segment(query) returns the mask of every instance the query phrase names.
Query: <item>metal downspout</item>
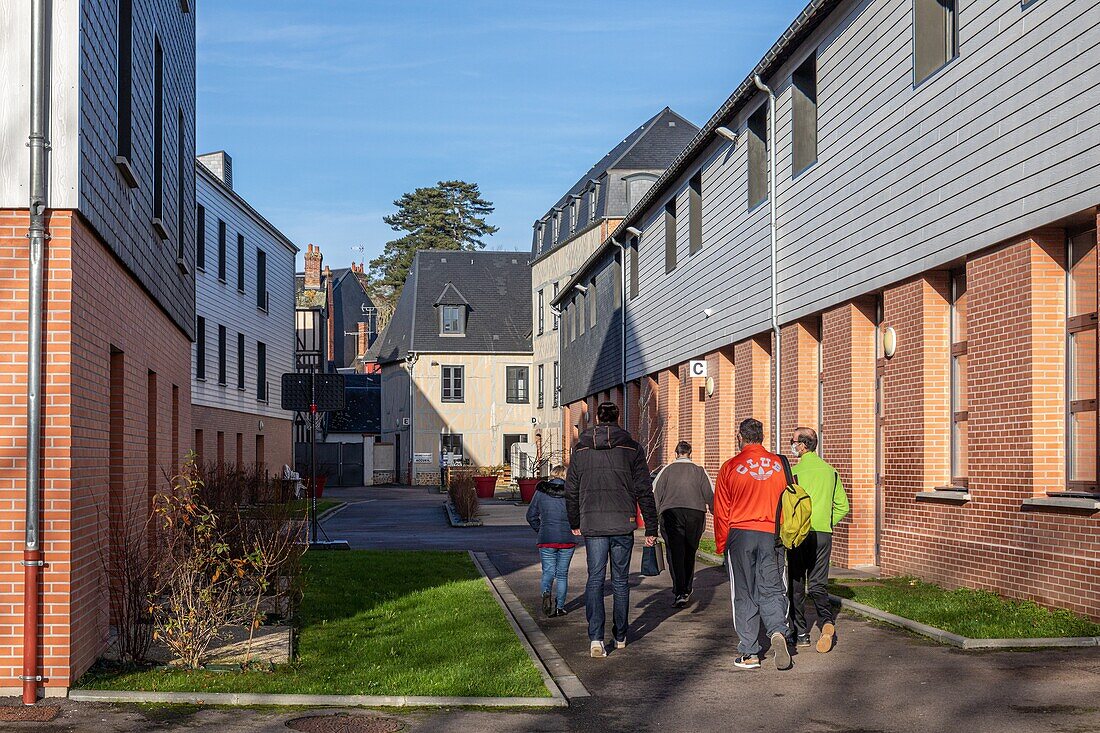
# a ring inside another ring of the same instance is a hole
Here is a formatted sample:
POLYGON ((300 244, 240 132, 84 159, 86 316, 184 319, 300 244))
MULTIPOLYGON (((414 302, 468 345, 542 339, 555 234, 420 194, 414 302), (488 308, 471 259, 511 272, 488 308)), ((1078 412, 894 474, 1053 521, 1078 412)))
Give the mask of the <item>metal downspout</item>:
POLYGON ((781 343, 777 303, 777 212, 776 187, 775 95, 758 74, 753 77, 754 83, 758 89, 768 95, 768 147, 770 231, 771 320, 773 334, 774 372, 774 411, 773 426, 774 442, 771 447, 774 452, 780 452, 781 430, 781 343))
POLYGON ((625 429, 629 424, 629 405, 626 375, 626 330, 625 326, 626 310, 626 281, 627 258, 625 244, 612 239, 612 243, 616 245, 620 251, 620 304, 621 348, 621 382, 623 405, 622 424, 625 429))
POLYGON ((47 76, 48 45, 47 24, 48 0, 33 0, 31 16, 31 83, 29 148, 30 152, 29 253, 27 412, 27 452, 24 569, 23 666, 23 704, 36 704, 38 685, 43 679, 38 670, 40 573, 43 566, 40 531, 42 384, 43 273, 47 235, 46 231, 48 126, 47 97, 49 92, 47 76))
POLYGON ((409 483, 414 486, 416 485, 415 478, 416 473, 415 450, 415 427, 414 404, 414 368, 418 357, 415 353, 411 352, 406 356, 406 364, 408 369, 409 387, 409 452, 410 456, 409 471, 409 483))

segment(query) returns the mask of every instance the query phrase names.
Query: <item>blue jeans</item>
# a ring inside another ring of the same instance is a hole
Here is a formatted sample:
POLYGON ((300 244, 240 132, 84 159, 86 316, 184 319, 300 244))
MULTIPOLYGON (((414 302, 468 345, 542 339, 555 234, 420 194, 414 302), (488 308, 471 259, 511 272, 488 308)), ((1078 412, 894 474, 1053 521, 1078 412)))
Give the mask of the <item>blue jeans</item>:
POLYGON ((603 641, 605 624, 604 590, 607 564, 610 556, 613 600, 613 637, 617 640, 625 640, 628 621, 629 593, 629 566, 634 540, 633 534, 585 538, 588 572, 585 597, 589 636, 591 641, 603 641))
POLYGON ((568 570, 576 547, 564 548, 557 548, 539 547, 542 569, 541 590, 543 594, 550 593, 553 581, 557 579, 556 594, 556 608, 564 608, 566 601, 568 582, 568 570))

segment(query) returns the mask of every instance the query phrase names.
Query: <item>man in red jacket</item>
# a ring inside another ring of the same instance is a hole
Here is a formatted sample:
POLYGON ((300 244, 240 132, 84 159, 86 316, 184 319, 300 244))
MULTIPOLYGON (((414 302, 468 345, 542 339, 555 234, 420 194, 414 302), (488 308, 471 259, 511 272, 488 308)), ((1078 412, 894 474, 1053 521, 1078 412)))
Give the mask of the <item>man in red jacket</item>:
POLYGON ((735 630, 739 637, 739 655, 734 662, 736 668, 755 669, 760 667, 760 626, 764 625, 774 650, 777 669, 784 670, 792 667, 791 656, 786 642, 788 601, 784 580, 784 549, 776 540, 776 517, 779 497, 787 485, 781 459, 763 447, 763 428, 760 421, 749 417, 740 424, 738 438, 740 453, 723 464, 716 481, 714 496, 714 528, 717 552, 724 553, 730 578, 735 630))

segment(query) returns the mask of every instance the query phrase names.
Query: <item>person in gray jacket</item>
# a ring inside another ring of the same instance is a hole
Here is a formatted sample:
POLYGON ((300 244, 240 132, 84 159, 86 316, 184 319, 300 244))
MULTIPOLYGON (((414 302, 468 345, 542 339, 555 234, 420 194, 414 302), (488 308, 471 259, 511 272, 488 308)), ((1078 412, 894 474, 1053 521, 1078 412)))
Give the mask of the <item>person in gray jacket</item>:
POLYGON ((707 509, 713 510, 713 489, 711 481, 705 470, 691 460, 692 445, 682 440, 676 447, 676 460, 660 469, 654 484, 654 494, 660 519, 660 525, 668 553, 670 574, 673 582, 674 605, 680 609, 688 604, 692 592, 696 554, 705 526, 707 509))

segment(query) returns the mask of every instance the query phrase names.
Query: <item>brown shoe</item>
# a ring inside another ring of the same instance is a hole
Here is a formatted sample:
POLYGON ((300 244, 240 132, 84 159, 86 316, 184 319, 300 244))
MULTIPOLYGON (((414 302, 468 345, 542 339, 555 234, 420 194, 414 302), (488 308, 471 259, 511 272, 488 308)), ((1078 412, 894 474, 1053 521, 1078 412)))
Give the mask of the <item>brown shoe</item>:
POLYGON ((819 638, 816 646, 818 653, 827 653, 833 648, 835 639, 835 625, 831 622, 827 622, 823 624, 820 638, 819 638))

